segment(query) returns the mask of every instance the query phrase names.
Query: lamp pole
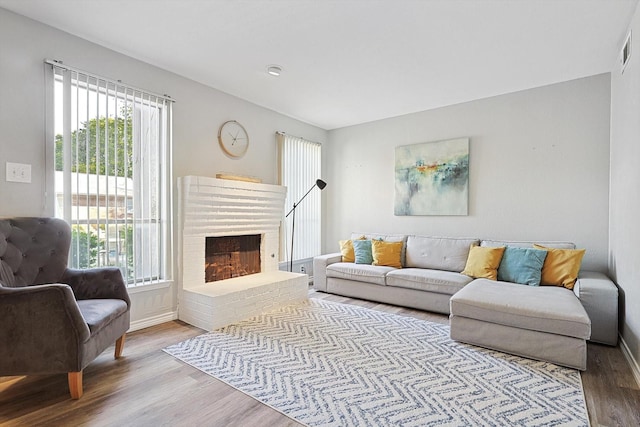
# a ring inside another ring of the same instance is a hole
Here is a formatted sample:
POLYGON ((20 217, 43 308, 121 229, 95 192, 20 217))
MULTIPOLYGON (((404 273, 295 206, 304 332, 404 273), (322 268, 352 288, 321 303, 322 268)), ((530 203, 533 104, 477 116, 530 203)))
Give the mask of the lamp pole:
POLYGON ((317 179, 313 186, 300 198, 298 202, 293 204, 293 206, 290 211, 286 214, 285 218, 289 217, 289 215, 293 214, 292 219, 291 244, 290 260, 289 267, 289 271, 292 272, 293 266, 293 257, 294 243, 295 221, 295 212, 297 207, 316 186, 322 191, 326 186, 326 182, 320 179, 317 179))

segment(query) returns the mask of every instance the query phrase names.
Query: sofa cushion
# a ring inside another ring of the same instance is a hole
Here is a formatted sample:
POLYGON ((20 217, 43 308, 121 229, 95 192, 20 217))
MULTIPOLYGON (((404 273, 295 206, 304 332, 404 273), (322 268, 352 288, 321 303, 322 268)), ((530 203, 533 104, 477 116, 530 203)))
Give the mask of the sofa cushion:
POLYGON ((372 253, 371 240, 356 240, 352 241, 355 257, 355 264, 372 264, 373 260, 372 253))
POLYGON ((498 268, 505 249, 504 247, 477 247, 471 247, 467 261, 462 274, 476 278, 485 278, 493 280, 497 280, 497 270, 498 268))
POLYGON ((542 268, 547 255, 547 251, 531 248, 511 247, 507 247, 504 253, 498 269, 498 280, 533 286, 540 286, 542 268))
POLYGON ((535 248, 548 251, 542 270, 541 285, 559 286, 563 286, 569 289, 573 289, 580 269, 582 259, 585 253, 585 249, 559 249, 542 246, 535 244, 535 248))
POLYGON ((360 233, 352 233, 351 240, 360 239, 377 240, 381 240, 387 242, 403 242, 403 248, 401 254, 401 263, 404 267, 406 265, 405 252, 407 237, 406 235, 388 234, 382 234, 360 233))
POLYGON ((326 267, 326 277, 338 278, 380 285, 385 285, 385 275, 389 272, 395 270, 393 267, 381 266, 376 266, 364 264, 344 263, 334 263, 326 267))
POLYGON ((355 255, 352 240, 339 240, 340 251, 342 256, 342 262, 355 262, 355 255))
POLYGON ((432 269, 459 272, 464 269, 468 256, 470 247, 479 243, 478 239, 449 238, 418 236, 413 235, 407 237, 406 250, 406 266, 410 267, 432 269))
POLYGON ((120 316, 127 311, 127 305, 125 301, 117 299, 90 299, 88 300, 78 300, 77 304, 80 311, 91 332, 91 335, 94 335, 104 327, 112 322, 116 318, 120 316))
POLYGON ((545 332, 583 339, 590 338, 591 322, 585 310, 579 300, 572 291, 559 287, 530 287, 507 282, 501 282, 484 279, 477 279, 467 285, 453 296, 450 301, 451 314, 492 323, 523 329, 545 332))
POLYGON ((387 286, 420 290, 452 295, 461 289, 473 279, 465 275, 454 272, 438 270, 413 268, 407 268, 390 271, 387 274, 386 282, 387 286))
POLYGON ((372 240, 371 243, 372 249, 373 265, 386 266, 398 268, 402 268, 401 259, 401 255, 403 247, 403 242, 387 242, 379 240, 372 240))

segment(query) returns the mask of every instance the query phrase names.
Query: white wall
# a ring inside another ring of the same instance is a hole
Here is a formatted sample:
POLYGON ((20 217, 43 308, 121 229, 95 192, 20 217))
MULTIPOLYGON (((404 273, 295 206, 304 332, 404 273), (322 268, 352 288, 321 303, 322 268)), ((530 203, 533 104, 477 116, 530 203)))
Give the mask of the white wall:
POLYGON ((350 231, 417 234, 437 236, 462 236, 511 240, 555 240, 570 241, 587 250, 583 264, 584 268, 606 271, 608 238, 610 76, 606 74, 578 80, 330 131, 326 165, 327 194, 325 251, 338 251, 337 241, 350 235, 350 231), (395 146, 457 138, 470 137, 469 216, 394 216, 394 150, 395 146))
MULTIPOLYGON (((610 240, 609 263, 610 273, 620 288, 622 299, 621 332, 623 343, 635 359, 635 373, 640 383, 640 369, 637 364, 640 360, 640 244, 640 199, 639 194, 640 182, 640 11, 636 10, 631 26, 633 35, 632 46, 632 55, 623 75, 617 63, 611 75, 611 162, 610 217, 610 240)), ((621 38, 620 46, 625 42, 621 38)))
MULTIPOLYGON (((0 216, 26 216, 53 215, 44 206, 45 189, 52 189, 52 183, 45 182, 45 112, 44 59, 58 59, 71 66, 157 93, 170 95, 177 101, 174 105, 174 184, 177 177, 188 175, 214 176, 220 171, 259 177, 266 183, 275 184, 277 180, 275 131, 283 131, 319 142, 327 141, 327 132, 316 127, 303 123, 176 75, 25 18, 0 8, 0 216), (240 121, 248 131, 251 141, 247 154, 241 160, 232 160, 224 155, 218 145, 217 132, 221 123, 231 118, 240 121), (4 180, 6 161, 32 164, 32 184, 11 183, 4 180)), ((174 287, 166 287, 146 292, 133 291, 132 319, 136 325, 144 325, 147 320, 152 321, 165 319, 175 311, 176 297, 174 287)), ((271 81, 265 76, 265 85, 271 81)))

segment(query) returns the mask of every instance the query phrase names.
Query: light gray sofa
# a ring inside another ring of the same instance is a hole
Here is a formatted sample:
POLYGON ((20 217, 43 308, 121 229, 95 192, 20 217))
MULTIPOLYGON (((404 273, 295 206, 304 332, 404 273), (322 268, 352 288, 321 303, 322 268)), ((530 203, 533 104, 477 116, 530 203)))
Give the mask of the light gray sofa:
POLYGON ((584 370, 586 366, 586 340, 616 346, 618 333, 618 290, 615 284, 602 273, 581 271, 573 290, 549 286, 532 286, 472 278, 463 273, 471 245, 529 247, 534 243, 561 249, 575 249, 575 244, 560 242, 517 242, 408 235, 383 235, 353 232, 351 239, 365 238, 404 242, 401 268, 350 263, 343 263, 341 253, 335 253, 314 257, 314 288, 319 291, 442 313, 451 315, 451 338, 464 342, 584 370))

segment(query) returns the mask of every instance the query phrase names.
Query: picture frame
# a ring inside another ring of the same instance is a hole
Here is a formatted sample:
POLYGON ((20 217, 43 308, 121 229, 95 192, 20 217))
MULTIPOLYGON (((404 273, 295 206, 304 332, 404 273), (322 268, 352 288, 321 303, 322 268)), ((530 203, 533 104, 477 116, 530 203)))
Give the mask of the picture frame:
POLYGON ((394 212, 395 216, 434 215, 468 215, 469 167, 469 137, 395 147, 395 193, 394 212))

